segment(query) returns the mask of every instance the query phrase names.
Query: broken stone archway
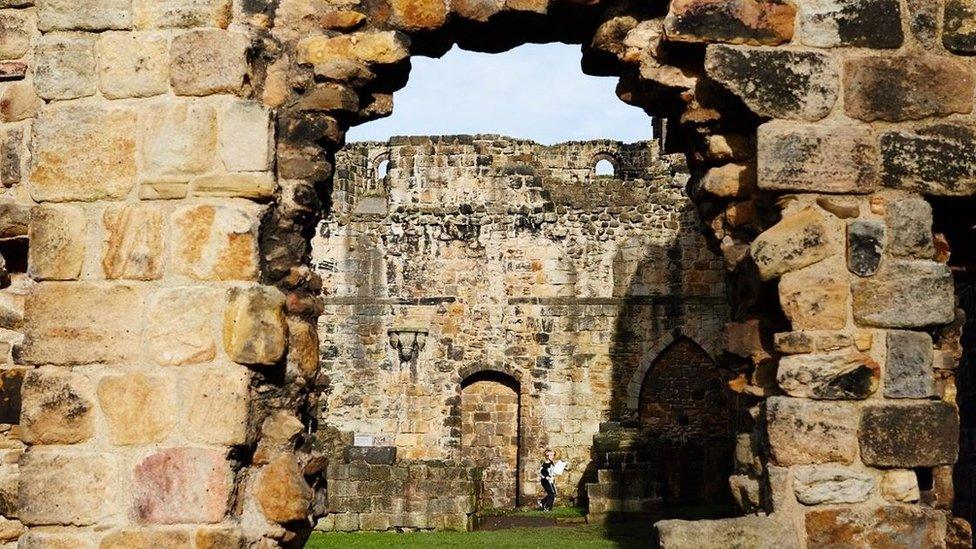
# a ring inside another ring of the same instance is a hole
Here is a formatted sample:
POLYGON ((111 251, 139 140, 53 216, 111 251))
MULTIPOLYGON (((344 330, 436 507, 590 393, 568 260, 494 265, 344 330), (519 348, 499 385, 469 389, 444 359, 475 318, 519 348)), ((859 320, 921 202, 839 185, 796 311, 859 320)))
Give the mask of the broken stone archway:
POLYGON ((0 110, 3 183, 9 212, 32 211, 26 232, 10 213, 10 232, 30 238, 28 291, 14 361, 24 372, 21 418, 3 466, 18 488, 4 487, 9 536, 29 546, 176 547, 297 545, 324 504, 323 464, 308 433, 320 387, 316 328, 320 282, 308 269, 308 240, 328 201, 333 156, 349 126, 391 113, 393 92, 405 84, 410 55, 439 55, 452 45, 497 52, 532 40, 581 43, 585 72, 620 77, 619 97, 666 119, 667 145, 687 153, 693 173, 691 192, 729 271, 736 322, 728 324, 727 352, 740 358, 740 375, 731 386, 754 402, 755 430, 739 435, 735 484, 744 508, 766 513, 715 522, 666 522, 658 526, 664 547, 825 544, 958 546, 969 544, 969 526, 917 495, 919 479, 944 478, 958 451, 958 424, 951 374, 934 375, 935 357, 945 357, 952 342, 937 331, 954 320, 952 277, 931 235, 932 215, 922 195, 960 196, 974 193, 973 135, 972 12, 961 0, 791 3, 774 0, 676 0, 637 5, 623 2, 389 0, 361 5, 293 0, 47 1, 0 3, 0 110))

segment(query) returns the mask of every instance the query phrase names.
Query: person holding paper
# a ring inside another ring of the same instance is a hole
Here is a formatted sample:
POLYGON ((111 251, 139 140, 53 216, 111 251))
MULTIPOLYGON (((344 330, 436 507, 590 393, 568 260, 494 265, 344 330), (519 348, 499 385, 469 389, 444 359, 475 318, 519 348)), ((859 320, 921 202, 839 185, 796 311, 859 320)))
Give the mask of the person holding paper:
POLYGON ((545 458, 540 468, 540 481, 544 490, 547 494, 540 502, 540 508, 544 511, 551 511, 553 507, 556 495, 556 490, 554 482, 555 476, 562 474, 566 466, 566 462, 562 461, 555 461, 555 452, 549 448, 545 453, 545 458))

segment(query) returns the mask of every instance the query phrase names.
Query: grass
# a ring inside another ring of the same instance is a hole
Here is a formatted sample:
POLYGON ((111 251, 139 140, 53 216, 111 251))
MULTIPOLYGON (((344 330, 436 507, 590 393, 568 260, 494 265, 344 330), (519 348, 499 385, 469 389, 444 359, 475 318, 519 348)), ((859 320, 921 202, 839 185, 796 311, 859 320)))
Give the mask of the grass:
POLYGON ((653 527, 649 524, 636 523, 632 524, 614 524, 606 526, 580 525, 549 528, 518 528, 506 530, 466 532, 362 533, 313 533, 305 549, 380 549, 385 548, 408 549, 547 549, 551 548, 570 549, 633 549, 650 547, 653 527))

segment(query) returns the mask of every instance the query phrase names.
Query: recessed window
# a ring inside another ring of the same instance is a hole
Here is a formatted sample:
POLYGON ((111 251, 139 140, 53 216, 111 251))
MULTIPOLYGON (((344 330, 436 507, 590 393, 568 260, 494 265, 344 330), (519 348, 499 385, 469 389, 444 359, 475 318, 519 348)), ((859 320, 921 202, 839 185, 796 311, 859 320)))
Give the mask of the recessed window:
POLYGON ((390 161, 387 159, 383 159, 378 165, 376 169, 376 177, 380 179, 384 178, 388 175, 389 165, 390 161))
POLYGON ((613 177, 615 174, 615 168, 612 162, 606 159, 601 159, 596 163, 595 168, 595 174, 598 176, 613 177))

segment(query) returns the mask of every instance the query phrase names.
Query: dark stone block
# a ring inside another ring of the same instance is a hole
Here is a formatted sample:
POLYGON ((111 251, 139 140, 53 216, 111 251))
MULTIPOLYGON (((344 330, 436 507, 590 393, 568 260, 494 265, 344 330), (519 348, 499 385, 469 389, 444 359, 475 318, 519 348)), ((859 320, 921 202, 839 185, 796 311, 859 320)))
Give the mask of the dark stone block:
POLYGON ((3 370, 0 374, 0 423, 13 424, 19 424, 20 420, 22 400, 22 388, 24 373, 24 369, 17 369, 3 370))
POLYGON ((887 338, 887 358, 885 368, 885 376, 884 395, 889 398, 927 398, 934 395, 935 385, 932 365, 933 361, 932 339, 927 333, 907 331, 890 331, 887 338))
POLYGON ((944 402, 935 401, 903 405, 873 405, 865 408, 859 425, 859 439, 862 461, 869 466, 911 468, 952 464, 956 460, 959 448, 959 421, 956 407, 944 402))
POLYGON ((815 510, 807 513, 805 519, 807 546, 821 548, 862 547, 944 547, 944 519, 942 513, 934 510, 908 506, 885 506, 874 509, 842 508, 815 510))
POLYGON ((967 113, 972 111, 974 83, 972 71, 968 65, 957 58, 929 55, 912 55, 895 57, 859 57, 846 60, 844 73, 845 111, 850 117, 868 121, 899 121, 920 119, 932 116, 943 116, 955 113, 967 113))
POLYGON ((376 465, 376 464, 391 465, 396 461, 396 447, 381 447, 371 446, 367 447, 357 446, 352 446, 347 448, 345 457, 347 461, 364 461, 369 464, 376 465))
POLYGON ((972 126, 955 124, 936 124, 913 130, 897 130, 882 134, 881 141, 883 168, 883 182, 885 186, 944 196, 968 195, 976 192, 976 149, 972 145, 976 140, 976 131, 972 126))
POLYGON ((698 42, 722 42, 777 45, 788 41, 793 37, 796 8, 780 0, 678 0, 671 3, 670 10, 665 22, 668 36, 671 40, 698 42))
POLYGON ((943 43, 946 48, 957 53, 969 54, 976 53, 976 4, 968 0, 946 0, 944 11, 943 36, 943 43))
POLYGON ((838 46, 866 47, 876 49, 900 47, 904 40, 901 22, 900 0, 847 0, 836 14, 831 14, 837 28, 838 46))
POLYGON ((876 273, 881 260, 885 239, 885 226, 883 222, 874 220, 856 220, 849 223, 847 229, 847 255, 848 267, 851 272, 862 277, 870 276, 876 273))

